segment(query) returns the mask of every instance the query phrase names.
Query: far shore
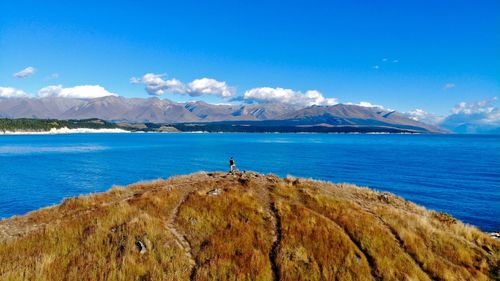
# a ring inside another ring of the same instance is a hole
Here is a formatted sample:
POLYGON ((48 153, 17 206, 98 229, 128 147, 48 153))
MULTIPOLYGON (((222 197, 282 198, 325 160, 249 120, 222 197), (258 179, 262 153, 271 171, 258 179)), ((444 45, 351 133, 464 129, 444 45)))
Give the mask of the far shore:
POLYGON ((68 134, 89 133, 132 133, 129 131, 117 128, 103 128, 99 129, 83 128, 70 128, 64 127, 62 128, 53 128, 48 131, 0 131, 0 135, 41 135, 64 134, 68 134))
MULTIPOLYGON (((224 134, 255 133, 260 134, 257 132, 230 132, 190 131, 132 131, 116 128, 103 128, 99 129, 83 128, 70 128, 64 127, 62 128, 53 128, 48 131, 0 131, 0 135, 48 135, 71 134, 99 134, 122 133, 153 133, 167 134, 171 133, 194 134, 219 134, 226 133, 224 134)), ((398 133, 384 132, 261 132, 264 134, 352 134, 375 135, 419 135, 422 133, 412 133, 402 132, 398 133)))

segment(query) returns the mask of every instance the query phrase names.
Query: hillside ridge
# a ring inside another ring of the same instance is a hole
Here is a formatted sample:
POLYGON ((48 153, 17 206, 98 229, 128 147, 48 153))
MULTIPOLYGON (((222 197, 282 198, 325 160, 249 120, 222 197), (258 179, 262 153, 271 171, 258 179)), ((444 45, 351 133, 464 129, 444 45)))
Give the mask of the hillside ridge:
POLYGON ((252 172, 239 172, 232 174, 221 172, 200 172, 194 174, 138 183, 123 187, 116 186, 105 192, 65 199, 60 205, 45 208, 0 222, 0 280, 36 279, 41 280, 311 280, 499 280, 500 243, 474 227, 466 225, 447 214, 431 211, 392 194, 346 184, 336 184, 315 180, 290 177, 284 178, 252 172))

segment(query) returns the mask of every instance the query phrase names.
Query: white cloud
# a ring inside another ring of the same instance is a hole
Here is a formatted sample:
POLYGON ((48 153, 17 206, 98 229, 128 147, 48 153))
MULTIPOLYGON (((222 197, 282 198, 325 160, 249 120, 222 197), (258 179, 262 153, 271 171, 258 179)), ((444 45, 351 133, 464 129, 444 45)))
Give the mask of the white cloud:
POLYGON ((14 74, 14 77, 19 78, 23 78, 31 75, 35 73, 36 69, 33 67, 30 66, 14 74))
POLYGON ((380 69, 380 66, 379 65, 375 65, 371 67, 376 70, 380 69))
POLYGON ((452 83, 446 83, 443 87, 444 90, 447 90, 452 89, 456 87, 456 84, 452 83))
POLYGON ((363 101, 361 101, 361 102, 356 105, 358 105, 364 107, 375 107, 384 109, 385 108, 381 105, 376 105, 369 102, 363 101))
POLYGON ((461 102, 452 109, 452 113, 443 120, 440 125, 446 128, 460 132, 470 133, 485 132, 489 130, 497 130, 500 126, 500 108, 495 105, 497 98, 493 98, 474 102, 461 102))
POLYGON ((61 85, 53 85, 42 88, 38 92, 38 97, 56 97, 79 98, 86 99, 97 98, 107 96, 117 96, 117 94, 108 91, 100 85, 84 85, 66 88, 61 85))
POLYGON ((433 125, 436 125, 443 121, 445 117, 436 115, 417 108, 418 109, 412 110, 414 111, 405 112, 404 114, 411 119, 417 121, 433 125))
POLYGON ((135 77, 131 77, 129 80, 130 83, 133 84, 139 84, 143 81, 141 80, 143 79, 135 77))
POLYGON ((310 90, 303 93, 299 91, 295 91, 291 89, 278 88, 264 87, 259 88, 254 88, 249 90, 244 93, 243 99, 248 102, 269 103, 278 103, 301 106, 324 105, 332 105, 337 104, 337 99, 333 98, 326 98, 318 91, 314 90, 310 90))
POLYGON ((191 96, 213 95, 225 98, 230 97, 235 95, 235 89, 229 86, 224 82, 209 78, 196 79, 189 83, 187 85, 176 79, 164 79, 165 74, 159 74, 147 73, 141 78, 133 77, 130 79, 130 83, 137 84, 143 83, 148 94, 158 96, 168 93, 177 94, 187 94, 191 96))
POLYGON ((59 78, 59 74, 57 73, 52 73, 52 74, 46 77, 45 76, 45 80, 50 80, 59 78))
POLYGON ((166 93, 176 93, 180 94, 186 92, 185 87, 183 83, 178 80, 174 79, 166 80, 163 79, 164 74, 159 74, 147 73, 141 78, 131 77, 130 82, 134 84, 138 84, 142 83, 146 85, 146 90, 150 95, 154 95, 158 96, 162 95, 166 93))
MULTIPOLYGON (((399 63, 399 60, 397 59, 393 59, 389 60, 389 58, 384 58, 383 57, 382 62, 386 63, 390 62, 395 63, 399 63)), ((376 65, 373 67, 377 69, 380 67, 377 65, 376 65)))
POLYGON ((495 110, 497 108, 493 105, 497 101, 497 97, 492 97, 494 98, 473 102, 461 102, 452 109, 452 113, 455 114, 468 114, 466 115, 481 113, 489 113, 495 110))
POLYGON ((0 98, 9 98, 22 97, 26 97, 27 95, 25 92, 19 89, 14 88, 10 87, 0 87, 0 98))
POLYGON ((462 102, 455 106, 452 110, 452 114, 450 117, 458 118, 459 117, 465 121, 478 123, 483 124, 496 124, 500 125, 500 109, 495 104, 497 100, 497 97, 493 97, 495 98, 490 99, 467 103, 468 102, 462 102))
POLYGON ((235 92, 234 88, 228 86, 225 82, 221 82, 213 79, 207 78, 203 78, 199 79, 194 79, 192 82, 188 84, 188 91, 191 96, 204 95, 217 95, 225 98, 233 96, 235 92))
POLYGON ((351 105, 355 105, 364 107, 375 108, 385 109, 384 106, 380 105, 373 104, 369 102, 363 101, 362 101, 358 103, 354 103, 348 102, 344 104, 351 105))

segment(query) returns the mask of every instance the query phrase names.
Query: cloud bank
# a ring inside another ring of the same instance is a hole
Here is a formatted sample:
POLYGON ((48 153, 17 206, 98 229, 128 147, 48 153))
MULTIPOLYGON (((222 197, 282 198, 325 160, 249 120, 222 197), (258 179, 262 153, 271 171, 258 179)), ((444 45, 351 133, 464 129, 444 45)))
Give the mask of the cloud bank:
POLYGON ((439 125, 459 133, 500 133, 500 108, 494 104, 496 104, 497 97, 473 102, 461 102, 452 109, 452 113, 443 120, 439 125))
POLYGON ((244 93, 243 100, 247 102, 268 103, 279 103, 298 106, 327 105, 333 105, 337 104, 337 99, 333 98, 325 98, 319 91, 315 90, 309 90, 304 93, 290 89, 265 87, 261 87, 259 88, 254 88, 249 90, 244 93))
POLYGON ((497 99, 495 96, 494 98, 471 102, 461 102, 451 109, 450 115, 445 116, 441 116, 430 113, 420 109, 416 109, 405 113, 406 116, 414 120, 433 125, 436 125, 458 133, 491 133, 500 130, 500 108, 496 105, 497 99))
POLYGON ((35 73, 36 69, 33 67, 30 66, 14 74, 14 77, 19 78, 24 78, 29 76, 35 73))
MULTIPOLYGON (((385 106, 373 104, 369 102, 363 101, 362 101, 358 103, 354 103, 348 102, 344 104, 353 105, 355 105, 363 107, 374 108, 378 108, 386 110, 385 109, 387 108, 383 107, 385 106)), ((389 109, 387 109, 387 110, 391 110, 389 109)))
POLYGON ((22 97, 26 97, 27 95, 24 91, 11 87, 0 87, 0 98, 11 98, 22 97))
POLYGON ((224 82, 209 78, 196 79, 187 84, 185 84, 175 78, 171 79, 164 79, 165 75, 161 74, 147 73, 140 78, 132 77, 129 81, 134 84, 144 84, 146 92, 151 95, 160 96, 167 93, 174 94, 186 94, 192 96, 192 97, 208 95, 212 95, 226 98, 234 96, 236 92, 234 88, 229 86, 224 82))
POLYGON ((417 108, 418 109, 412 110, 414 111, 405 112, 404 114, 411 119, 421 122, 433 125, 437 125, 441 122, 442 122, 445 117, 433 114, 417 108))
POLYGON ((495 104, 498 98, 494 97, 494 98, 473 102, 468 103, 466 102, 462 102, 455 106, 452 110, 452 114, 446 118, 445 122, 451 122, 449 121, 468 123, 474 123, 488 125, 500 125, 500 109, 495 104))
POLYGON ((42 88, 38 92, 38 97, 55 97, 78 98, 86 99, 97 98, 107 96, 117 96, 117 94, 109 92, 103 87, 99 85, 84 85, 66 88, 61 85, 53 85, 42 88))

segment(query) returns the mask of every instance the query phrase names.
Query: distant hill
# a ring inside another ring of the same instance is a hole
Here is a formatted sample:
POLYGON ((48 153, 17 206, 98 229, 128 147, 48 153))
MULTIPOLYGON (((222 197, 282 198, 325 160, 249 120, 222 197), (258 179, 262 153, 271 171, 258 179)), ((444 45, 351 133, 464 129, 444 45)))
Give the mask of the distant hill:
POLYGON ((340 104, 332 106, 314 106, 303 108, 279 104, 262 104, 218 105, 201 102, 176 103, 166 99, 150 98, 146 99, 109 96, 101 98, 89 99, 59 98, 55 97, 39 98, 18 98, 0 99, 0 117, 6 118, 79 119, 96 118, 109 121, 125 123, 135 123, 180 124, 178 129, 183 130, 225 131, 304 132, 375 132, 440 133, 448 132, 437 127, 415 121, 395 111, 389 111, 374 107, 365 107, 354 105, 340 104), (185 125, 193 122, 192 126, 185 125))
MULTIPOLYGON (((440 124, 441 127, 457 133, 466 134, 500 134, 500 127, 498 122, 489 123, 479 122, 476 120, 470 120, 470 116, 465 115, 461 114, 452 114, 443 120, 440 124)), ((480 116, 479 119, 483 119, 485 117, 480 116)))
POLYGON ((180 131, 236 132, 314 132, 337 133, 446 133, 449 132, 438 127, 415 121, 397 112, 354 105, 339 104, 332 106, 313 106, 288 112, 280 115, 272 119, 256 121, 252 120, 246 121, 226 121, 204 122, 186 122, 180 123, 173 125, 180 131))
POLYGON ((295 108, 282 105, 216 105, 200 102, 177 103, 167 99, 151 98, 129 98, 113 96, 91 99, 81 99, 56 97, 36 98, 16 98, 0 99, 0 117, 9 118, 40 118, 63 119, 81 119, 96 118, 114 121, 123 121, 141 123, 149 122, 154 123, 166 123, 204 121, 202 122, 233 120, 259 120, 272 119, 295 108))
POLYGON ((400 129, 419 132, 445 133, 447 131, 437 127, 413 120, 398 112, 394 111, 390 111, 375 107, 364 107, 355 105, 341 104, 330 106, 313 106, 286 113, 279 117, 280 120, 285 120, 290 123, 303 126, 310 125, 324 124, 336 126, 369 127, 383 127, 400 129))
POLYGON ((383 193, 346 184, 336 184, 290 177, 285 179, 251 172, 239 173, 232 175, 221 173, 200 173, 151 182, 134 184, 125 188, 115 187, 107 192, 67 199, 60 205, 46 208, 0 222, 0 280, 311 280, 498 280, 500 273, 500 242, 477 229, 466 225, 447 214, 430 211, 389 193, 383 193))

